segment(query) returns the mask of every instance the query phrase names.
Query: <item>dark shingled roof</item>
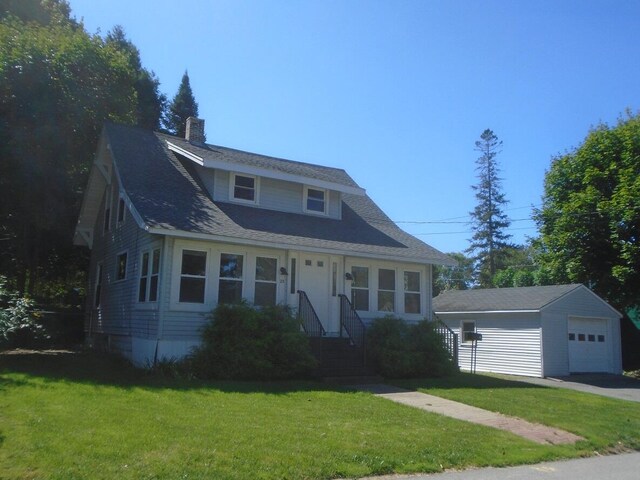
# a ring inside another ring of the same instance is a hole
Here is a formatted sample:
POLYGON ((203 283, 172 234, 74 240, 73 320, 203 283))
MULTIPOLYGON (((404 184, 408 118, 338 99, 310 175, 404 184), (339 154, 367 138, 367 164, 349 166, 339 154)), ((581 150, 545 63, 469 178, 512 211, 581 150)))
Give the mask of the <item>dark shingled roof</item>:
POLYGON ((344 170, 295 162, 209 145, 199 147, 177 137, 126 126, 107 124, 105 128, 114 161, 125 191, 145 225, 151 229, 163 229, 168 235, 173 231, 227 237, 230 242, 237 240, 304 248, 331 250, 338 252, 398 259, 423 263, 453 263, 449 257, 400 229, 365 195, 343 194, 342 219, 320 218, 307 215, 274 211, 230 203, 213 202, 190 161, 182 160, 167 147, 166 140, 201 157, 208 155, 223 155, 225 161, 253 165, 356 187, 358 186, 344 170))
POLYGON ((456 290, 445 291, 433 299, 433 305, 435 313, 448 312, 463 312, 533 310, 539 310, 577 288, 582 288, 581 284, 503 288, 488 289, 456 290))

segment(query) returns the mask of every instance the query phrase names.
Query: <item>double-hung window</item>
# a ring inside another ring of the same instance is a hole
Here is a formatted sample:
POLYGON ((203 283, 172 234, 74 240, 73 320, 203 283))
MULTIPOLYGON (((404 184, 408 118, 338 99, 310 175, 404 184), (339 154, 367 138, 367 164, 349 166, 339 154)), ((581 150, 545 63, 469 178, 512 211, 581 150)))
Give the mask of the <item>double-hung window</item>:
POLYGON ((189 250, 183 250, 180 277, 179 302, 190 303, 205 303, 206 272, 207 266, 207 252, 203 251, 189 250))
POLYGON ((218 303, 237 303, 242 299, 243 279, 243 256, 234 254, 222 253, 220 257, 219 282, 218 297, 218 303))
POLYGON ((116 273, 115 277, 116 281, 125 280, 127 271, 127 259, 128 255, 126 251, 117 255, 116 260, 116 273))
POLYGON ((139 287, 139 293, 138 302, 153 302, 157 301, 158 295, 159 272, 160 260, 160 249, 154 249, 154 250, 142 253, 139 287))
POLYGON ((414 314, 420 314, 421 312, 420 276, 419 272, 404 271, 404 309, 405 313, 414 314))
POLYGON ((387 269, 378 269, 378 311, 383 312, 395 312, 395 270, 387 269))
POLYGON ((369 311, 369 271, 368 267, 353 266, 351 269, 352 280, 351 289, 351 301, 355 309, 361 311, 369 311))
POLYGON ((475 321, 463 321, 461 325, 461 343, 471 343, 473 340, 473 335, 476 331, 475 321))
POLYGON ((256 257, 255 286, 254 305, 259 306, 272 306, 276 304, 277 284, 277 259, 268 257, 256 257))
POLYGON ((322 189, 318 189, 305 186, 304 191, 304 208, 305 212, 317 213, 322 214, 327 214, 327 191, 322 189))
POLYGON ((249 175, 232 174, 232 192, 232 198, 239 201, 251 203, 257 203, 257 178, 249 175))
POLYGON ((118 204, 117 217, 117 224, 120 225, 124 223, 125 217, 125 213, 126 209, 125 200, 121 197, 120 196, 118 204))

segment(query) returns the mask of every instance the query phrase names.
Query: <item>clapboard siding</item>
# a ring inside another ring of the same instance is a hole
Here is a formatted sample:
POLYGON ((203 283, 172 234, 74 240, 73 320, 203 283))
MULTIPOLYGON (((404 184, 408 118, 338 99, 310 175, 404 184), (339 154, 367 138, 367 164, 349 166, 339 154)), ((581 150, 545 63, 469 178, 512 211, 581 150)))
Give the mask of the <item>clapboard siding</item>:
MULTIPOLYGON (((258 178, 258 208, 294 213, 304 214, 304 188, 303 184, 280 180, 263 177, 258 178)), ((196 166, 196 170, 203 184, 211 197, 216 201, 226 202, 233 201, 230 197, 231 187, 230 188, 231 175, 229 171, 217 170, 196 166)), ((341 219, 341 193, 336 191, 329 191, 328 200, 328 217, 341 219)))
POLYGON ((540 322, 538 314, 511 314, 495 313, 490 316, 485 314, 449 314, 438 312, 439 318, 458 334, 459 342, 459 367, 464 370, 471 370, 471 360, 472 348, 471 344, 462 343, 461 326, 463 320, 472 320, 476 322, 476 331, 484 337, 477 345, 476 370, 486 372, 513 374, 529 376, 541 376, 542 367, 540 354, 541 346, 540 322))
POLYGON ((89 335, 97 333, 118 336, 137 336, 150 337, 156 335, 158 322, 158 308, 148 308, 143 310, 137 309, 137 297, 140 262, 140 252, 160 244, 161 239, 140 229, 128 208, 125 213, 124 222, 117 224, 117 213, 119 198, 117 186, 112 181, 113 194, 110 227, 109 231, 104 232, 104 215, 106 194, 103 198, 98 218, 94 227, 94 241, 91 258, 88 299, 88 312, 85 329, 89 335), (123 252, 127 253, 126 275, 124 280, 116 280, 117 256, 123 252), (101 262, 103 271, 100 308, 95 308, 95 296, 97 277, 97 266, 101 262))

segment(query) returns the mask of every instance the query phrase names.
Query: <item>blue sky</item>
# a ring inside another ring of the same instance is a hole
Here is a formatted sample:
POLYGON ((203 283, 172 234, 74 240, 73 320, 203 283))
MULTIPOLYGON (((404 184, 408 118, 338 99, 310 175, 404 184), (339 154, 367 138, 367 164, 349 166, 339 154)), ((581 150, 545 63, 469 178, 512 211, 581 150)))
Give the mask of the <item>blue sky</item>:
POLYGON ((601 122, 612 124, 628 109, 636 113, 640 107, 640 1, 468 1, 386 0, 258 1, 70 0, 73 16, 82 20, 88 32, 104 34, 119 23, 141 52, 143 64, 159 76, 162 91, 172 98, 186 68, 210 143, 296 160, 344 168, 400 227, 445 252, 464 251, 471 235, 467 221, 476 201, 471 186, 476 183, 474 143, 485 128, 491 128, 504 144, 499 160, 515 243, 536 235, 530 207, 540 205, 544 176, 553 157, 579 146, 591 127, 601 122))

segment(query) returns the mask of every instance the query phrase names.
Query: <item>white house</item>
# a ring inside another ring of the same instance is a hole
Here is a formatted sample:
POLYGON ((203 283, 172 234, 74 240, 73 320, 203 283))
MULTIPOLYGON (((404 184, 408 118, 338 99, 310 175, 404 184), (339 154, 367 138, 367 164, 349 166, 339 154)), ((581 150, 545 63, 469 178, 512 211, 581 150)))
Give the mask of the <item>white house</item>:
POLYGON ((459 336, 459 367, 470 371, 474 361, 476 371, 500 373, 540 377, 568 375, 572 373, 601 372, 618 374, 622 372, 620 329, 621 314, 585 286, 578 284, 566 285, 451 291, 443 292, 433 300, 435 315, 459 336), (481 334, 481 340, 473 341, 474 334, 481 334))
POLYGON ((288 304, 300 312, 306 332, 315 337, 349 336, 352 344, 360 343, 366 321, 385 314, 394 314, 411 321, 431 317, 432 264, 452 264, 452 259, 398 228, 344 170, 275 158, 203 143, 204 121, 190 117, 185 138, 108 123, 101 136, 73 241, 91 249, 90 279, 86 325, 87 336, 141 364, 164 357, 181 357, 197 344, 206 315, 220 302, 232 302, 242 298, 255 305, 288 304))

